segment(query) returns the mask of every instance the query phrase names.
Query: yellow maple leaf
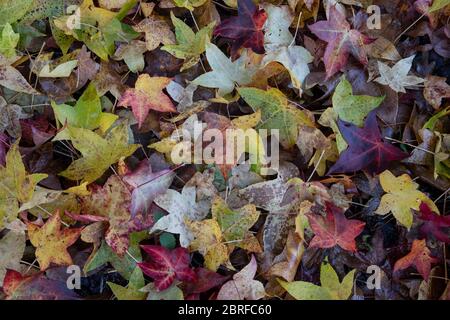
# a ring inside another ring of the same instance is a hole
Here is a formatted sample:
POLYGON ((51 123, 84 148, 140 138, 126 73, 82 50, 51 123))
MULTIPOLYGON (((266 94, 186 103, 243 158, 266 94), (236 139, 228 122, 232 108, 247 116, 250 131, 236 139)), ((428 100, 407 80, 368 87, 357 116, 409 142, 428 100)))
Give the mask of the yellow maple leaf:
POLYGON ((238 209, 234 210, 230 209, 224 200, 217 196, 212 203, 212 215, 220 227, 224 238, 231 246, 236 246, 251 252, 261 252, 262 250, 257 238, 248 230, 254 225, 258 219, 260 214, 256 209, 255 204, 248 204, 238 209))
POLYGON ((224 241, 220 227, 218 223, 215 219, 207 219, 202 221, 192 221, 186 220, 185 222, 187 227, 194 237, 194 238, 190 244, 190 250, 199 252, 204 256, 205 262, 205 267, 215 272, 221 264, 225 264, 229 260, 228 253, 229 255, 227 245, 223 243, 224 241))
POLYGON ((104 138, 90 130, 68 126, 67 128, 57 134, 53 141, 66 140, 71 140, 74 147, 81 152, 83 157, 72 162, 66 170, 60 173, 60 175, 72 180, 81 180, 84 182, 92 182, 101 177, 106 170, 113 164, 117 162, 122 158, 130 156, 140 146, 137 144, 128 144, 129 137, 127 125, 121 124, 110 131, 104 138))
POLYGON ((68 228, 61 230, 61 219, 58 211, 50 217, 42 227, 36 225, 31 223, 27 223, 28 234, 32 245, 36 247, 35 255, 42 271, 47 269, 51 263, 58 265, 69 265, 73 264, 72 259, 67 250, 68 247, 75 243, 81 233, 82 228, 72 229, 68 228))
POLYGON ((235 247, 239 247, 250 252, 262 252, 261 246, 255 236, 248 231, 258 219, 260 213, 252 203, 236 210, 231 210, 223 199, 217 197, 213 200, 212 207, 212 219, 208 219, 201 221, 192 221, 186 220, 186 226, 191 233, 194 239, 190 242, 190 249, 201 253, 204 257, 206 267, 211 270, 216 271, 220 265, 225 264, 229 265, 229 254, 233 251, 235 247))
POLYGON ((277 280, 285 290, 297 300, 347 300, 352 293, 354 282, 354 278, 356 271, 355 269, 351 270, 343 279, 341 283, 337 274, 333 268, 329 263, 322 263, 320 274, 321 287, 310 282, 302 281, 287 282, 280 279, 277 280))
POLYGON ((382 196, 381 201, 376 213, 382 215, 392 212, 399 223, 409 229, 412 225, 413 221, 413 216, 411 209, 418 210, 422 201, 429 205, 433 212, 439 212, 439 211, 435 204, 423 193, 418 190, 417 189, 419 185, 413 181, 409 175, 404 174, 396 178, 390 171, 386 170, 379 177, 381 185, 386 194, 382 196))
POLYGON ((25 170, 21 155, 18 149, 19 141, 12 145, 6 156, 6 167, 0 167, 0 229, 2 229, 5 224, 12 221, 16 217, 19 210, 19 204, 27 202, 31 199, 38 182, 47 177, 47 174, 34 174, 28 175, 25 170))

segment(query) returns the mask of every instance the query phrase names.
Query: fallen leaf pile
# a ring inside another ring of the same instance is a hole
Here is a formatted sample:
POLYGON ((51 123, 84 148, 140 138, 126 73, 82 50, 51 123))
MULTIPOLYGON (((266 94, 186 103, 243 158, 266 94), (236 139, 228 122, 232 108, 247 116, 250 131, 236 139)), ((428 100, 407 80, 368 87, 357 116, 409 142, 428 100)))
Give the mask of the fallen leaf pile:
POLYGON ((450 0, 129 0, 1 0, 0 5, 0 299, 177 300, 323 300, 444 300, 450 298, 450 220, 448 200, 450 196, 450 0), (228 145, 243 138, 242 148, 228 145), (223 135, 223 139, 207 136, 212 132, 223 135))

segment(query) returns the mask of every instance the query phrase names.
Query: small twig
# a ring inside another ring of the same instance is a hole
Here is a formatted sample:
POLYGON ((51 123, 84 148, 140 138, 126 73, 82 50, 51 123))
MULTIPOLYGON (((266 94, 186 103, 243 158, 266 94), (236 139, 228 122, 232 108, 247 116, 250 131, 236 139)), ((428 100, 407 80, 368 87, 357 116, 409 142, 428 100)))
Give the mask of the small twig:
POLYGON ((410 146, 411 147, 425 152, 430 154, 435 155, 435 153, 433 152, 418 146, 413 145, 406 142, 401 141, 393 138, 388 137, 384 137, 384 139, 385 139, 395 142, 410 146))
POLYGON ((403 31, 398 35, 394 41, 394 44, 410 29, 421 19, 426 15, 426 12, 424 13, 409 26, 403 31))
POLYGON ((309 182, 313 176, 316 171, 318 166, 319 166, 323 156, 324 156, 325 150, 323 150, 318 160, 316 165, 315 165, 313 170, 306 182, 309 182))

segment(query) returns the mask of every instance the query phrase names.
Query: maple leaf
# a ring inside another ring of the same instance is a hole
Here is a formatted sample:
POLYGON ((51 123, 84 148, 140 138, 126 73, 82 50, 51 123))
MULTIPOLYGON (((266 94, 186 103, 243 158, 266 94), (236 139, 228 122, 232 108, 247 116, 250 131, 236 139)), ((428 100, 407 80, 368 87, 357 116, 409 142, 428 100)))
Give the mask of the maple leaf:
POLYGON ((427 246, 425 239, 421 240, 413 240, 411 251, 407 255, 400 259, 396 261, 393 271, 394 273, 398 271, 403 270, 413 265, 415 266, 417 270, 427 282, 428 280, 431 268, 431 264, 438 261, 436 258, 430 256, 430 251, 427 246))
POLYGON ((264 27, 264 47, 267 53, 261 63, 266 65, 272 62, 276 62, 280 63, 287 69, 290 74, 292 83, 294 87, 301 90, 302 84, 309 73, 308 63, 314 62, 310 52, 303 47, 294 45, 294 38, 288 29, 293 21, 293 17, 288 6, 277 6, 270 4, 265 4, 264 8, 267 13, 268 17, 264 27))
POLYGON ((9 300, 76 300, 80 297, 74 293, 73 290, 68 289, 66 282, 49 279, 43 273, 36 273, 29 276, 22 276, 22 274, 16 271, 8 269, 6 273, 3 286, 3 290, 6 294, 6 299, 9 300))
POLYGON ((218 129, 223 135, 222 144, 214 149, 214 159, 218 159, 217 163, 223 162, 221 164, 217 164, 223 176, 227 177, 231 168, 242 160, 241 158, 244 153, 248 153, 254 166, 253 170, 259 173, 261 165, 264 161, 266 152, 263 141, 256 130, 252 129, 259 123, 261 117, 259 111, 253 114, 241 116, 231 120, 226 117, 210 112, 204 112, 201 119, 207 123, 205 130, 218 129), (230 141, 242 141, 243 148, 229 147, 230 141))
POLYGON ((327 166, 327 161, 335 162, 338 157, 338 152, 336 144, 332 139, 332 137, 326 137, 319 129, 300 125, 298 139, 296 143, 305 161, 309 161, 308 166, 314 166, 318 175, 322 176, 325 174, 327 166), (315 150, 313 155, 314 148, 315 150))
POLYGON ((328 43, 323 57, 325 65, 327 78, 329 78, 341 69, 347 62, 350 53, 360 62, 365 66, 368 62, 364 45, 370 44, 373 40, 359 32, 358 30, 350 28, 350 24, 346 20, 345 16, 339 9, 338 11, 334 5, 329 8, 328 21, 319 21, 307 27, 320 39, 328 43))
POLYGON ((280 142, 282 146, 288 149, 295 145, 298 135, 298 127, 300 124, 313 127, 315 126, 313 118, 307 113, 290 104, 288 100, 282 92, 275 88, 271 88, 266 91, 255 88, 239 88, 238 91, 240 95, 248 105, 249 104, 255 111, 261 110, 261 124, 256 127, 258 129, 279 129, 279 134, 280 142))
POLYGON ((46 270, 52 263, 58 265, 73 265, 72 259, 67 250, 68 247, 75 243, 81 234, 82 228, 71 229, 67 228, 61 230, 61 220, 59 210, 50 217, 42 227, 39 227, 32 223, 27 223, 28 235, 33 246, 35 246, 36 250, 35 254, 41 270, 46 270))
POLYGON ((184 288, 186 293, 191 294, 197 294, 205 292, 220 285, 224 282, 229 279, 229 276, 224 276, 217 273, 204 268, 197 268, 193 270, 196 274, 196 281, 194 282, 186 283, 184 288))
POLYGON ((256 207, 261 208, 270 212, 276 212, 280 209, 284 194, 287 189, 287 181, 299 175, 299 170, 292 163, 286 162, 282 162, 278 170, 277 178, 272 180, 259 182, 247 186, 239 190, 239 194, 251 203, 255 204, 256 207))
POLYGON ((113 164, 117 162, 122 158, 126 158, 135 152, 139 145, 135 144, 128 144, 129 137, 128 134, 128 127, 125 123, 113 128, 104 138, 87 129, 73 127, 69 126, 55 136, 54 141, 66 140, 70 140, 75 148, 80 151, 83 157, 72 162, 66 170, 60 173, 60 175, 72 180, 83 180, 83 182, 92 182, 101 177, 106 170, 113 164))
POLYGON ((225 243, 219 223, 214 219, 207 219, 200 221, 192 221, 186 220, 185 224, 187 228, 192 236, 192 240, 189 246, 190 250, 200 252, 203 256, 205 260, 204 264, 210 271, 215 271, 223 264, 229 263, 229 253, 227 245, 225 243))
POLYGON ((158 172, 153 172, 149 161, 143 160, 138 166, 134 172, 131 172, 123 176, 123 181, 132 186, 131 213, 133 217, 139 213, 143 214, 147 213, 154 199, 159 195, 164 193, 170 186, 175 175, 173 171, 169 169, 162 170, 158 172))
POLYGON ((171 98, 177 102, 178 102, 177 109, 177 111, 181 113, 191 109, 194 103, 193 96, 198 87, 199 86, 191 82, 185 87, 172 80, 166 88, 166 89, 171 98))
POLYGON ((247 62, 247 55, 241 55, 241 57, 233 62, 216 46, 209 42, 206 46, 206 55, 208 62, 212 69, 212 71, 203 74, 193 80, 193 83, 202 86, 210 88, 218 88, 218 95, 222 97, 233 91, 236 85, 246 85, 250 83, 256 71, 254 68, 248 66, 247 62))
POLYGON ((175 43, 175 36, 171 30, 167 22, 161 16, 153 15, 146 18, 133 27, 136 32, 145 32, 145 39, 146 47, 148 51, 152 51, 156 49, 161 43, 165 45, 170 45, 175 43))
POLYGON ((120 75, 114 68, 110 63, 101 62, 99 70, 95 75, 92 81, 96 88, 99 95, 101 96, 105 94, 109 91, 116 99, 120 99, 123 92, 125 92, 126 88, 124 84, 122 84, 120 75))
POLYGON ((321 286, 319 286, 309 282, 301 281, 287 282, 279 279, 278 281, 285 290, 297 300, 347 300, 352 292, 354 282, 354 278, 356 270, 353 270, 348 273, 340 283, 338 276, 332 266, 328 263, 322 263, 320 274, 320 278, 321 286))
POLYGON ((214 35, 219 35, 233 40, 232 49, 232 56, 236 56, 240 47, 251 48, 255 53, 262 54, 264 53, 264 38, 263 27, 267 17, 267 15, 263 9, 259 9, 253 2, 253 0, 237 0, 238 8, 238 16, 227 19, 215 28, 214 35))
POLYGON ((14 104, 9 104, 4 98, 0 96, 0 132, 4 132, 6 130, 9 135, 14 138, 19 138, 21 135, 21 127, 20 120, 28 118, 29 116, 24 110, 21 106, 14 104))
POLYGON ((248 231, 255 224, 259 217, 259 211, 257 211, 254 204, 249 204, 241 208, 234 210, 230 209, 224 200, 217 195, 213 201, 211 210, 213 219, 217 221, 221 229, 222 234, 225 241, 251 252, 260 252, 261 250, 259 243, 255 236, 248 231))
POLYGON ((106 62, 109 56, 114 54, 115 48, 115 41, 129 41, 136 37, 137 34, 123 25, 120 21, 125 15, 130 8, 130 4, 135 5, 134 0, 129 0, 122 8, 119 12, 115 12, 104 9, 95 6, 93 0, 84 0, 72 15, 61 16, 54 19, 55 26, 74 38, 85 43, 88 48, 106 62))
POLYGON ((425 87, 423 92, 424 96, 428 103, 430 103, 435 110, 439 110, 442 103, 442 99, 450 98, 450 86, 446 82, 446 78, 428 75, 425 80, 425 87))
POLYGON ((138 123, 139 128, 148 116, 149 110, 153 110, 161 112, 177 112, 171 100, 162 90, 171 82, 171 78, 161 77, 151 77, 147 74, 141 74, 135 84, 135 89, 127 89, 121 98, 118 104, 120 106, 131 106, 138 123))
POLYGON ((16 231, 10 230, 0 241, 0 286, 3 286, 3 281, 6 273, 8 269, 19 271, 21 270, 21 266, 20 262, 23 256, 25 248, 26 240, 25 232, 21 231, 16 231))
POLYGON ((254 205, 250 204, 235 210, 231 210, 222 198, 216 196, 212 202, 212 219, 208 219, 200 221, 192 221, 186 220, 185 223, 193 237, 189 247, 192 250, 198 251, 205 257, 205 266, 212 271, 216 271, 221 264, 229 264, 229 254, 234 250, 235 246, 239 247, 251 252, 262 252, 259 241, 248 231, 255 223, 259 217, 259 213, 254 205))
POLYGON ((201 29, 196 33, 193 32, 189 26, 175 16, 171 10, 171 16, 172 22, 175 27, 175 32, 178 45, 172 44, 165 45, 160 49, 168 52, 177 58, 185 60, 179 72, 181 72, 190 68, 198 63, 200 59, 200 55, 206 50, 206 45, 211 37, 213 27, 216 22, 213 22, 201 29))
MULTIPOLYGON (((129 239, 128 254, 122 257, 116 254, 110 246, 103 240, 96 250, 95 248, 94 251, 89 258, 82 270, 86 273, 90 272, 108 263, 110 263, 115 270, 123 277, 129 281, 136 267, 137 262, 142 262, 141 249, 140 251, 139 243, 148 237, 148 231, 142 231, 140 232, 134 232, 130 234, 129 239)), ((83 239, 83 234, 89 227, 95 224, 90 225, 85 227, 81 235, 83 241, 87 240, 85 236, 83 239)), ((103 238, 104 228, 99 229, 101 233, 100 238, 103 238)))
POLYGON ((118 300, 144 300, 147 295, 145 292, 140 292, 139 290, 144 287, 145 283, 144 277, 140 268, 136 268, 133 272, 126 287, 110 282, 106 282, 118 300))
POLYGON ((175 284, 175 282, 169 287, 166 289, 161 291, 157 288, 153 282, 151 282, 141 289, 140 291, 144 292, 148 292, 147 300, 151 300, 155 301, 162 300, 175 300, 173 301, 180 300, 185 300, 184 294, 182 290, 175 284))
POLYGON ((263 284, 260 282, 254 279, 257 269, 257 263, 255 258, 253 254, 251 260, 248 265, 244 267, 241 271, 233 275, 233 279, 224 284, 221 288, 217 296, 217 300, 258 300, 262 298, 266 295, 263 284))
POLYGON ((92 130, 100 127, 102 132, 106 132, 119 116, 117 116, 111 113, 102 112, 101 101, 94 84, 91 83, 83 93, 74 106, 75 107, 65 104, 56 104, 53 100, 51 104, 55 114, 55 116, 62 125, 66 124, 66 122, 71 126, 92 130))
POLYGON ((267 14, 267 20, 264 26, 264 47, 267 52, 275 51, 280 48, 290 46, 294 38, 289 29, 293 21, 293 16, 287 5, 277 6, 269 3, 265 3, 263 8, 267 14))
POLYGON ((447 243, 450 243, 450 237, 447 229, 447 233, 441 228, 450 228, 450 216, 442 216, 433 212, 430 207, 427 203, 422 201, 419 207, 420 211, 419 219, 424 222, 420 228, 420 232, 427 237, 430 235, 432 235, 439 241, 447 243))
POLYGON ((154 279, 154 282, 157 290, 160 291, 167 289, 172 284, 175 279, 188 282, 196 282, 196 274, 189 266, 190 259, 188 251, 184 248, 179 247, 173 250, 169 250, 161 246, 151 245, 142 245, 141 248, 148 254, 152 261, 148 262, 138 263, 138 265, 144 273, 154 279))
POLYGON ((38 183, 48 176, 45 174, 34 174, 28 175, 25 170, 25 167, 22 161, 22 157, 19 151, 18 141, 10 147, 10 148, 6 156, 6 166, 0 166, 0 230, 8 223, 15 219, 19 211, 19 204, 25 203, 31 199, 38 183))
POLYGON ((153 216, 140 212, 132 217, 130 211, 130 207, 132 199, 131 192, 119 176, 114 175, 109 177, 105 184, 101 187, 95 185, 91 186, 91 195, 82 198, 82 204, 84 211, 96 216, 106 217, 109 223, 109 227, 106 233, 105 240, 115 253, 122 257, 128 248, 129 244, 129 237, 132 232, 141 231, 153 225, 153 216))
POLYGON ((310 243, 310 247, 327 248, 331 248, 337 245, 345 250, 354 252, 357 251, 355 239, 364 229, 365 223, 358 220, 348 220, 345 216, 342 210, 330 202, 326 202, 325 206, 326 214, 325 218, 319 215, 310 213, 307 215, 311 228, 315 235, 310 243))
POLYGON ((338 119, 339 130, 349 147, 340 154, 338 161, 330 168, 328 174, 344 172, 352 172, 364 169, 370 174, 379 173, 388 167, 392 161, 397 161, 405 158, 409 155, 383 140, 378 127, 375 111, 371 111, 366 118, 363 129, 353 124, 338 119))
POLYGON ((210 208, 210 204, 205 206, 201 203, 196 201, 196 187, 185 185, 185 186, 180 193, 169 188, 164 194, 157 196, 154 201, 156 205, 169 212, 169 214, 159 219, 151 229, 151 233, 157 230, 178 234, 180 235, 180 243, 182 247, 188 247, 192 238, 192 236, 186 227, 185 220, 186 218, 193 221, 199 221, 205 218, 210 208))
POLYGON ((351 123, 360 127, 363 126, 365 117, 374 109, 380 105, 384 99, 384 96, 378 97, 363 95, 352 95, 352 87, 349 81, 342 77, 333 94, 332 99, 333 108, 341 120, 351 123))
POLYGON ((144 42, 139 40, 132 40, 130 43, 122 44, 118 47, 114 55, 113 59, 118 60, 122 60, 122 58, 132 73, 136 73, 143 70, 145 66, 144 54, 147 50, 146 46, 144 42))
POLYGON ((435 204, 423 193, 418 190, 417 189, 419 185, 413 181, 409 175, 404 174, 396 178, 390 171, 386 170, 379 177, 381 186, 387 193, 381 197, 380 204, 375 213, 383 215, 391 211, 399 223, 409 229, 412 225, 413 221, 413 216, 411 209, 418 211, 421 203, 424 202, 435 212, 439 212, 435 204))
POLYGON ((397 62, 392 68, 382 62, 378 61, 378 66, 380 77, 376 78, 374 81, 384 85, 387 85, 395 91, 404 93, 406 92, 405 87, 414 86, 424 82, 424 79, 420 78, 416 76, 409 76, 408 74, 412 66, 414 55, 407 58, 405 58, 397 62))

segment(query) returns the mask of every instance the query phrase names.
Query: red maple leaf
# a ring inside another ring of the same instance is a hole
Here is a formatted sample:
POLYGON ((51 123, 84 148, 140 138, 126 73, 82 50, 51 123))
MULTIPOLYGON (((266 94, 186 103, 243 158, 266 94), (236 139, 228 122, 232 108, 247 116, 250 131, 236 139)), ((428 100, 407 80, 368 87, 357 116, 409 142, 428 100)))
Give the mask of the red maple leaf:
POLYGON ((196 274, 189 266, 190 259, 188 250, 184 248, 179 247, 173 250, 169 250, 164 247, 155 245, 141 245, 141 248, 151 257, 152 261, 148 262, 138 263, 138 265, 144 273, 154 279, 154 282, 157 290, 161 291, 169 287, 173 282, 175 278, 181 281, 191 282, 196 281, 196 274))
POLYGON ((433 212, 429 206, 424 202, 422 202, 419 207, 420 211, 419 219, 424 222, 420 228, 420 232, 428 238, 431 233, 437 240, 447 243, 450 243, 449 229, 446 233, 442 228, 450 228, 450 216, 442 216, 437 214, 433 212))
POLYGON ((19 272, 7 268, 3 284, 3 291, 6 295, 6 299, 11 300, 76 300, 80 297, 68 288, 65 281, 59 281, 47 278, 44 273, 39 272, 28 276, 24 276, 19 272))
POLYGON ((357 251, 356 247, 355 238, 363 231, 365 224, 364 222, 357 220, 350 220, 346 218, 342 210, 330 202, 326 202, 326 216, 325 218, 320 215, 310 213, 307 216, 311 227, 315 235, 310 244, 310 247, 326 248, 330 248, 338 245, 345 250, 355 252, 357 251))
POLYGON ((131 212, 131 216, 134 217, 138 214, 147 214, 154 199, 160 194, 165 192, 169 187, 173 179, 174 175, 173 171, 169 169, 165 169, 158 172, 153 172, 150 162, 147 160, 142 160, 134 172, 130 172, 123 176, 123 180, 132 187, 131 212))
POLYGON ((307 27, 320 39, 328 43, 323 57, 326 69, 327 79, 331 77, 343 67, 346 65, 350 53, 365 66, 368 62, 366 52, 363 45, 369 44, 374 41, 357 30, 351 29, 350 25, 346 20, 345 15, 332 6, 329 11, 329 20, 319 21, 307 27))
POLYGON ((431 263, 437 262, 436 258, 430 256, 430 251, 427 247, 425 238, 421 240, 414 240, 412 246, 410 253, 405 256, 397 261, 394 266, 394 273, 400 270, 403 270, 413 265, 415 266, 417 270, 422 276, 425 280, 429 280, 428 279, 431 268, 431 263))
POLYGON ((339 159, 330 169, 327 174, 352 172, 364 169, 370 174, 379 173, 383 171, 390 165, 392 161, 402 160, 409 155, 398 148, 384 141, 381 136, 377 123, 376 114, 373 110, 367 117, 363 128, 338 119, 339 130, 349 146, 346 150, 341 153, 339 159))
POLYGON ((217 273, 204 268, 195 268, 195 272, 197 276, 197 280, 194 282, 186 284, 184 288, 185 293, 190 294, 197 294, 205 292, 222 284, 231 277, 228 276, 224 276, 217 273))
POLYGON ((231 52, 233 57, 235 57, 239 48, 242 47, 247 48, 251 48, 255 53, 262 54, 264 53, 264 41, 263 26, 267 18, 267 14, 263 9, 259 9, 253 2, 252 0, 238 0, 238 16, 227 19, 215 28, 214 35, 220 35, 226 38, 232 39, 233 43, 231 52))

